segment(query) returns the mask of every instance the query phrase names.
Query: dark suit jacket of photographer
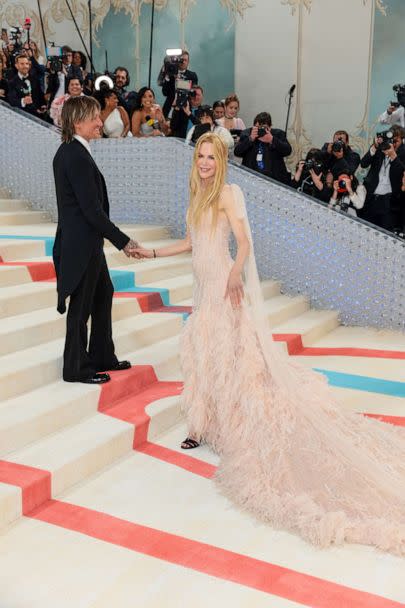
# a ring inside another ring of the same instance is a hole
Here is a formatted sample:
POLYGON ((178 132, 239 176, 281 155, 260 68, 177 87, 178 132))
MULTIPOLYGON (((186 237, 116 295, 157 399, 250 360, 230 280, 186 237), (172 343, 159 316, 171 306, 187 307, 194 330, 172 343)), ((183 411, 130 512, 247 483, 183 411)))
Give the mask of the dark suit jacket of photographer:
MULTIPOLYGON (((167 118, 169 114, 173 104, 175 97, 175 81, 177 79, 173 76, 168 80, 163 79, 162 89, 162 93, 166 98, 162 110, 165 117, 167 118)), ((187 69, 182 74, 182 79, 187 80, 191 80, 194 86, 198 84, 198 77, 196 73, 187 69)))
POLYGON ((71 295, 79 283, 95 250, 103 248, 103 238, 107 239, 121 251, 131 239, 109 220, 109 201, 105 181, 91 155, 81 143, 75 139, 70 143, 63 143, 58 149, 53 162, 58 211, 58 224, 53 251, 53 256, 57 278, 58 304, 58 311, 63 314, 66 310, 65 299, 71 295))
MULTIPOLYGON (((405 211, 401 202, 402 196, 402 179, 405 168, 405 145, 402 144, 397 150, 397 158, 390 163, 390 169, 389 174, 392 191, 391 200, 391 209, 393 216, 394 228, 403 229, 405 226, 405 211)), ((365 217, 367 213, 367 206, 377 187, 379 182, 379 175, 385 156, 382 150, 377 149, 376 153, 372 156, 369 150, 361 160, 361 167, 366 168, 370 167, 369 171, 363 182, 367 191, 367 195, 364 207, 361 215, 365 217)))
POLYGON ((172 136, 184 139, 186 138, 187 134, 189 119, 193 125, 199 124, 199 120, 195 116, 198 112, 200 106, 196 107, 197 108, 192 108, 192 112, 190 116, 185 113, 182 108, 177 109, 173 109, 173 111, 170 123, 171 133, 172 136))
POLYGON ((290 184, 290 176, 285 164, 284 157, 290 156, 292 149, 287 139, 284 131, 277 129, 271 129, 273 140, 272 144, 263 144, 263 159, 265 168, 261 172, 257 167, 256 159, 260 142, 256 139, 253 143, 250 139, 252 127, 242 132, 239 141, 236 145, 234 151, 235 156, 242 157, 242 165, 259 172, 282 183, 290 184))
MULTIPOLYGON (((346 162, 348 166, 349 175, 354 175, 358 168, 360 163, 360 155, 356 152, 351 149, 350 146, 347 146, 344 152, 343 158, 346 162)), ((328 154, 327 149, 329 144, 326 142, 322 148, 322 152, 324 152, 326 161, 325 163, 327 168, 334 173, 334 177, 337 178, 336 171, 334 171, 334 166, 342 159, 338 159, 332 154, 328 154)))
POLYGON ((23 108, 20 101, 27 95, 27 85, 20 78, 17 73, 8 83, 8 101, 11 106, 19 108, 28 112, 38 117, 37 110, 43 105, 45 105, 45 101, 38 78, 31 76, 26 77, 30 81, 31 89, 31 93, 33 104, 28 105, 23 108))

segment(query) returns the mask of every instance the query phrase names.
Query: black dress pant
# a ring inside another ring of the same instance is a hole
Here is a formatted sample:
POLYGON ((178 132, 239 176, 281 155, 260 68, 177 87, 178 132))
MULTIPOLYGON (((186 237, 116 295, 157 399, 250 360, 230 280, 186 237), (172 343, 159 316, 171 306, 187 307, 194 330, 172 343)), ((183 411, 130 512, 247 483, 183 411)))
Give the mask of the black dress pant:
POLYGON ((63 379, 67 381, 79 381, 93 376, 96 372, 110 369, 117 364, 112 337, 112 325, 111 312, 114 289, 110 278, 106 261, 102 248, 94 252, 78 286, 70 297, 67 319, 67 327, 65 347, 64 352, 63 379), (87 323, 91 315, 91 330, 89 344, 87 323))
POLYGON ((391 206, 391 194, 386 194, 384 195, 372 195, 364 208, 364 212, 362 215, 365 220, 389 231, 393 230, 393 220, 391 206))

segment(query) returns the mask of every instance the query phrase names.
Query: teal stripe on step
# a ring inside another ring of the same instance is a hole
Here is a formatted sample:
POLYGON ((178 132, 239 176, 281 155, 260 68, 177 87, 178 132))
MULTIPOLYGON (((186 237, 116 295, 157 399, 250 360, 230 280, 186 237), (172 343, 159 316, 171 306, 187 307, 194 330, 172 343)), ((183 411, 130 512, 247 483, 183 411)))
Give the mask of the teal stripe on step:
POLYGON ((405 382, 402 382, 387 380, 364 376, 354 375, 316 368, 313 370, 319 372, 326 376, 330 385, 333 386, 361 391, 381 394, 398 397, 405 397, 405 382))
POLYGON ((135 283, 135 273, 130 271, 126 271, 111 269, 109 269, 110 276, 114 286, 114 290, 117 292, 122 291, 127 291, 134 287, 135 283))
POLYGON ((16 235, 0 235, 0 239, 21 240, 27 240, 44 241, 45 247, 45 256, 52 256, 52 253, 54 241, 54 237, 44 236, 38 236, 16 235))

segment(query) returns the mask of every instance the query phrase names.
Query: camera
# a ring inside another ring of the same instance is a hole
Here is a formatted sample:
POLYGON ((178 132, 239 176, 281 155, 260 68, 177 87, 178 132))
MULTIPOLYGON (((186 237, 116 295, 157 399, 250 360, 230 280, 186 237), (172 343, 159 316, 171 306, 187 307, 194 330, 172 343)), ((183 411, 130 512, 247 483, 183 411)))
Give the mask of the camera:
POLYGON ((182 108, 186 106, 187 102, 190 102, 191 99, 196 97, 196 91, 192 89, 193 83, 191 80, 176 79, 176 108, 182 108))
POLYGON ((62 58, 62 48, 57 45, 56 47, 54 43, 50 43, 50 47, 46 47, 46 55, 49 62, 49 70, 54 73, 61 72, 63 67, 62 58))
POLYGON ((393 86, 393 89, 396 93, 398 101, 399 104, 405 107, 405 84, 397 84, 393 86))
POLYGON ((182 49, 167 49, 166 54, 164 58, 164 71, 166 76, 172 77, 176 77, 178 73, 180 64, 182 63, 182 49))
POLYGON ((339 203, 335 206, 337 207, 343 212, 347 212, 351 204, 343 201, 339 201, 339 203))
POLYGON ((378 146, 381 150, 388 150, 393 143, 393 132, 389 130, 382 132, 376 133, 376 137, 383 139, 382 143, 378 146))
POLYGON ((338 181, 338 187, 340 191, 345 191, 347 190, 346 185, 346 181, 343 179, 342 179, 338 181))
POLYGON ((332 152, 341 152, 345 150, 345 144, 344 142, 340 137, 337 141, 333 142, 332 147, 332 152))
POLYGON ((303 169, 304 170, 309 172, 309 171, 313 170, 318 174, 320 173, 323 167, 323 164, 313 158, 306 160, 304 164, 303 169))
POLYGON ((267 133, 266 127, 260 126, 258 128, 258 138, 264 137, 267 133))

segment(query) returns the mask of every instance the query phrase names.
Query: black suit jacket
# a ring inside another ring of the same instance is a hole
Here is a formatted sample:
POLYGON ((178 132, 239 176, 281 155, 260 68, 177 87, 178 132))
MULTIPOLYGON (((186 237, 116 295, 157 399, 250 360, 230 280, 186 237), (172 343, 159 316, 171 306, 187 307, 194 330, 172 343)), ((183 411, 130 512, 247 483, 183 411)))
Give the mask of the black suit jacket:
MULTIPOLYGON (((170 112, 175 96, 175 82, 176 78, 173 76, 168 80, 163 80, 162 87, 162 93, 166 98, 162 110, 165 117, 167 118, 170 112)), ((191 80, 194 86, 198 84, 198 77, 196 73, 187 69, 182 75, 183 80, 191 80)))
POLYGON ((263 171, 258 169, 256 159, 259 148, 259 144, 258 140, 250 141, 251 127, 241 133, 240 139, 234 150, 235 156, 242 157, 242 165, 259 172, 278 181, 286 184, 290 184, 290 176, 285 165, 284 157, 289 156, 292 150, 291 146, 287 140, 284 131, 272 128, 273 140, 272 144, 264 144, 263 159, 265 167, 263 171))
MULTIPOLYGON (((374 194, 379 182, 379 175, 385 156, 383 152, 379 149, 377 149, 376 153, 372 156, 369 150, 361 160, 361 167, 366 168, 370 167, 369 171, 364 181, 364 185, 367 190, 367 197, 366 201, 374 194)), ((401 190, 403 171, 404 173, 405 153, 405 146, 401 145, 397 151, 397 158, 390 163, 390 170, 389 174, 392 190, 394 197, 399 197, 401 190)))
POLYGON ((172 117, 170 123, 171 132, 172 136, 180 138, 185 139, 187 135, 187 131, 189 120, 195 125, 199 122, 195 115, 199 111, 200 106, 196 108, 192 108, 192 112, 190 116, 185 113, 182 108, 178 109, 173 109, 172 117))
POLYGON ((123 249, 130 239, 109 220, 109 203, 105 181, 91 155, 81 143, 75 139, 70 143, 63 143, 59 148, 54 158, 53 164, 58 210, 58 224, 53 251, 53 255, 57 279, 58 303, 58 311, 62 313, 66 311, 65 300, 75 290, 88 266, 91 255, 98 248, 103 249, 103 238, 107 239, 119 249, 123 249))
POLYGON ((28 78, 31 86, 31 94, 33 103, 22 108, 22 98, 28 95, 28 85, 19 78, 18 74, 9 81, 8 90, 8 101, 12 107, 17 107, 37 116, 38 116, 37 111, 42 105, 45 105, 45 100, 39 84, 39 80, 35 77, 30 75, 28 78))

